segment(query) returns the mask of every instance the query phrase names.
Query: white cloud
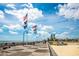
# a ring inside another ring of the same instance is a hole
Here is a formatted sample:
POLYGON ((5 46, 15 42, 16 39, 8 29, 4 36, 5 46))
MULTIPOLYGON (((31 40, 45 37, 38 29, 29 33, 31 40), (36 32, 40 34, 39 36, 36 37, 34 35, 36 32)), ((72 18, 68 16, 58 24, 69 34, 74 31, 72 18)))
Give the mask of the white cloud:
POLYGON ((3 25, 2 29, 3 28, 8 28, 8 26, 7 25, 3 25))
POLYGON ((24 9, 16 10, 9 10, 5 9, 5 12, 8 14, 10 14, 16 17, 21 21, 23 20, 23 18, 25 15, 27 11, 27 9, 25 7, 24 9))
POLYGON ((37 24, 37 23, 30 22, 28 24, 29 27, 31 27, 31 29, 33 31, 32 26, 37 25, 37 31, 40 31, 45 34, 45 33, 48 33, 51 32, 52 30, 54 30, 54 27, 53 26, 43 25, 42 24, 37 24), (44 33, 44 32, 46 32, 44 33))
POLYGON ((16 25, 12 24, 8 24, 10 25, 3 25, 3 28, 8 28, 10 30, 21 30, 22 28, 23 27, 19 24, 14 24, 16 25))
POLYGON ((0 32, 3 32, 2 28, 1 30, 0 28, 0 32))
POLYGON ((28 26, 33 27, 31 26, 37 25, 37 30, 45 31, 48 32, 54 30, 54 27, 52 26, 45 25, 33 23, 34 22, 30 22, 29 21, 28 26))
POLYGON ((18 34, 18 30, 19 31, 23 30, 22 26, 19 24, 10 24, 8 25, 3 25, 2 29, 8 29, 10 34, 18 34))
MULTIPOLYGON (((21 21, 23 21, 23 17, 27 14, 25 13, 28 13, 28 20, 31 21, 37 19, 41 17, 43 17, 42 11, 36 8, 32 8, 28 10, 27 8, 22 8, 24 9, 14 10, 9 10, 5 9, 5 12, 9 14, 13 15, 19 19, 21 21)), ((30 3, 31 7, 33 7, 32 4, 31 5, 30 3)))
POLYGON ((51 30, 55 29, 51 26, 46 26, 46 25, 42 27, 42 30, 48 30, 46 31, 51 30))
POLYGON ((28 16, 29 18, 27 19, 32 20, 33 20, 37 19, 41 17, 43 17, 42 11, 37 9, 38 8, 33 8, 29 10, 28 12, 28 16))
POLYGON ((48 32, 54 30, 54 28, 55 27, 46 25, 38 24, 38 28, 43 31, 47 31, 48 32))
POLYGON ((10 31, 8 32, 11 34, 15 34, 13 35, 18 34, 18 32, 10 31))
POLYGON ((43 35, 48 34, 48 32, 43 31, 39 31, 37 32, 43 35))
MULTIPOLYGON (((36 23, 31 22, 27 25, 30 26, 37 25, 37 34, 38 34, 43 37, 49 37, 50 36, 49 31, 53 30, 54 28, 51 26, 44 25, 40 24, 36 24, 36 23)), ((31 33, 33 33, 33 31, 31 29, 31 33)), ((30 28, 32 29, 32 27, 30 28)))
POLYGON ((36 25, 36 23, 30 22, 29 21, 28 26, 32 26, 36 25))
POLYGON ((54 27, 52 26, 46 25, 38 24, 31 22, 29 22, 28 26, 33 27, 31 26, 37 25, 37 30, 48 32, 52 31, 53 29, 54 31, 54 27))
POLYGON ((67 26, 66 28, 70 30, 70 31, 75 30, 75 27, 73 27, 67 26))
POLYGON ((56 34, 56 32, 53 32, 53 34, 56 34))
POLYGON ((58 15, 63 16, 68 19, 79 19, 79 4, 77 3, 67 3, 69 4, 60 5, 58 6, 59 10, 58 15))
POLYGON ((33 8, 33 5, 30 3, 26 4, 21 5, 21 6, 29 8, 33 8))
POLYGON ((73 27, 68 28, 71 30, 72 30, 76 29, 73 27))
POLYGON ((6 6, 13 9, 17 9, 15 8, 15 4, 14 4, 10 3, 12 4, 7 4, 6 6))
POLYGON ((62 32, 64 33, 56 34, 56 38, 60 39, 64 39, 68 38, 68 36, 69 32, 62 32))
POLYGON ((50 35, 48 32, 44 31, 38 31, 38 34, 40 34, 40 36, 47 37, 51 36, 50 35))
POLYGON ((4 12, 0 10, 0 19, 4 19, 4 12))
POLYGON ((39 36, 42 36, 44 38, 48 38, 50 36, 50 32, 55 29, 51 26, 44 25, 40 24, 38 24, 37 30, 38 29, 37 33, 41 35, 39 36))

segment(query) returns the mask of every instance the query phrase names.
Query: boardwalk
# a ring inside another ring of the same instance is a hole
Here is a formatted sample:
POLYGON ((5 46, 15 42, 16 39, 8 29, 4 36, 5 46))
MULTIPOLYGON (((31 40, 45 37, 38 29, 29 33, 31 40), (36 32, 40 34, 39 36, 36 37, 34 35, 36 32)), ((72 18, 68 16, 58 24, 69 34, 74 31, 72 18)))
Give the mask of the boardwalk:
POLYGON ((51 46, 58 56, 79 56, 79 45, 65 45, 61 46, 51 45, 51 46))
POLYGON ((3 56, 50 56, 49 47, 48 49, 48 44, 46 43, 47 44, 40 43, 38 43, 34 45, 27 45, 23 46, 21 45, 12 47, 8 49, 0 51, 0 55, 3 56))

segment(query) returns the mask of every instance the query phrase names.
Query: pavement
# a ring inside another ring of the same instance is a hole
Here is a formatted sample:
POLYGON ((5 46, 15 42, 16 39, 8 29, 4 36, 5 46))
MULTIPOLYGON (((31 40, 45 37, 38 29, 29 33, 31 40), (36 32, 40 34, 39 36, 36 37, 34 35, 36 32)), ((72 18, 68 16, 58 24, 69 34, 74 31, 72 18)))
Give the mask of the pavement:
POLYGON ((23 45, 25 46, 22 45, 14 46, 10 48, 4 50, 0 50, 0 56, 50 56, 49 47, 48 48, 48 43, 44 44, 46 43, 37 43, 34 45, 23 45))
POLYGON ((63 46, 59 45, 61 46, 51 45, 52 48, 58 56, 79 56, 79 45, 64 45, 63 46))

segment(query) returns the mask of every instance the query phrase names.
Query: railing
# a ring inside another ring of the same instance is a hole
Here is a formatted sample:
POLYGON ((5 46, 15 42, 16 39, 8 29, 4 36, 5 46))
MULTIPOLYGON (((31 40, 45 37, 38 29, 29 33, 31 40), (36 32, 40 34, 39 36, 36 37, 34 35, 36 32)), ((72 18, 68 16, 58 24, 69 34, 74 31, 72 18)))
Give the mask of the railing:
POLYGON ((56 52, 54 50, 50 45, 48 41, 48 45, 50 56, 57 56, 56 52))

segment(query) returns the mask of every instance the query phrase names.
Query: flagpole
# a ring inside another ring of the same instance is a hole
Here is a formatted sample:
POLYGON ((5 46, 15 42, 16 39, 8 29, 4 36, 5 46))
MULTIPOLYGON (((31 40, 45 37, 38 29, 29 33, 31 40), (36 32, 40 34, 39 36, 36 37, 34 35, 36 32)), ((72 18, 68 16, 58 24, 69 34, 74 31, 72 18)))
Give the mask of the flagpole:
MULTIPOLYGON (((37 25, 35 25, 32 27, 35 35, 36 35, 37 33, 37 25)), ((38 37, 35 36, 35 38, 36 39, 38 37)), ((36 40, 34 40, 34 41, 35 41, 36 40)))
POLYGON ((25 35, 27 27, 27 20, 26 20, 28 15, 26 14, 24 18, 24 24, 23 28, 24 26, 23 38, 23 45, 24 47, 25 35))
POLYGON ((26 44, 28 45, 28 28, 26 31, 27 38, 26 36, 26 42, 27 40, 26 44))
MULTIPOLYGON (((23 34, 23 42, 24 44, 25 36, 25 31, 27 35, 27 40, 26 41, 28 41, 28 32, 27 25, 28 27, 27 21, 28 23, 28 12, 27 12, 24 18, 24 30, 25 30, 23 34), (26 29, 27 29, 27 30, 26 31, 26 29)), ((25 43, 27 44, 28 42, 25 43)), ((28 9, 29 11, 29 8, 28 9)))
POLYGON ((24 46, 25 34, 25 30, 23 33, 23 46, 24 46))

